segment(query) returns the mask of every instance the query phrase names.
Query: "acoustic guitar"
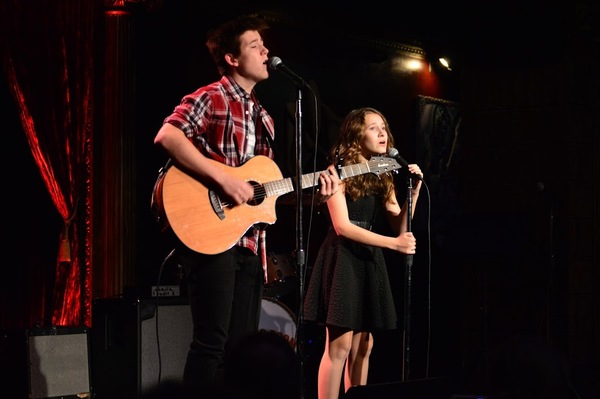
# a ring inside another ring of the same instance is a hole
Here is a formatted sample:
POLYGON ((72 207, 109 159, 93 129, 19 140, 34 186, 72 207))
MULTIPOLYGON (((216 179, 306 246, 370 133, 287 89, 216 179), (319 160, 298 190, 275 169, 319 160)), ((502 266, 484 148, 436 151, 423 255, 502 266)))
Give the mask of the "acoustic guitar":
MULTIPOLYGON (((165 169, 155 184, 152 203, 163 229, 170 227, 174 233, 186 246, 197 252, 207 254, 216 254, 231 248, 250 227, 257 223, 273 224, 276 220, 275 204, 279 196, 294 191, 295 179, 283 177, 276 163, 267 156, 255 156, 239 167, 232 167, 213 160, 225 172, 247 181, 254 186, 254 195, 252 199, 240 205, 230 204, 214 190, 204 185, 172 164, 165 169)), ((393 171, 402 168, 395 159, 381 156, 374 156, 367 162, 343 166, 338 171, 341 180, 367 173, 380 174, 393 171)), ((301 183, 303 189, 319 185, 321 171, 302 175, 301 183)))

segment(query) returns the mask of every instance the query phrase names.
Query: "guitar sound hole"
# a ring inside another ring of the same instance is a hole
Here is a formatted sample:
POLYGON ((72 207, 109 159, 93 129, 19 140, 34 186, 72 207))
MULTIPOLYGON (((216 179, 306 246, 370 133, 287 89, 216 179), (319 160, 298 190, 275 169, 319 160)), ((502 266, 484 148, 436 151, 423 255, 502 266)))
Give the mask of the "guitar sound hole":
POLYGON ((265 196, 265 192, 264 187, 260 184, 256 182, 252 181, 248 181, 254 188, 254 193, 253 198, 248 201, 247 202, 248 205, 256 206, 261 204, 264 200, 265 196))

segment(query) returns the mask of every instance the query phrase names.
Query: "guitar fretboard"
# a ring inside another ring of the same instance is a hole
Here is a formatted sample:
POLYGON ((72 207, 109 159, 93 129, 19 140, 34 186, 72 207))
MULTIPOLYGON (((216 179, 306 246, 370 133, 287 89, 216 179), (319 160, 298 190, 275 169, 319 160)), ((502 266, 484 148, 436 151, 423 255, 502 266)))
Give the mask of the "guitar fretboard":
MULTIPOLYGON (((384 173, 399 169, 400 167, 396 161, 391 158, 374 156, 367 162, 345 166, 341 167, 339 174, 341 180, 368 173, 374 173, 378 175, 384 173)), ((286 178, 284 179, 265 183, 264 186, 266 196, 281 195, 294 191, 294 186, 292 178, 286 178)), ((304 174, 301 179, 302 189, 313 187, 319 184, 319 176, 326 171, 319 171, 319 172, 304 174)))

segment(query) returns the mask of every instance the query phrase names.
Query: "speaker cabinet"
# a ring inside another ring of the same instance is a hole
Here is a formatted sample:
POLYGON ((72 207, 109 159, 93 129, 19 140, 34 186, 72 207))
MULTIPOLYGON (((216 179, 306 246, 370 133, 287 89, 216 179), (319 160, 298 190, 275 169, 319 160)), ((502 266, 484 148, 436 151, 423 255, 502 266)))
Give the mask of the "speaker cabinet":
POLYGON ((151 299, 98 299, 94 301, 91 334, 91 371, 95 397, 99 399, 129 399, 139 397, 157 387, 160 382, 181 382, 189 345, 192 334, 192 323, 188 301, 180 297, 168 298, 160 297, 151 299))
POLYGON ((2 352, 0 371, 1 377, 0 382, 2 386, 17 397, 26 397, 34 399, 60 397, 65 398, 82 398, 91 397, 88 332, 86 328, 49 327, 7 332, 2 333, 2 352))

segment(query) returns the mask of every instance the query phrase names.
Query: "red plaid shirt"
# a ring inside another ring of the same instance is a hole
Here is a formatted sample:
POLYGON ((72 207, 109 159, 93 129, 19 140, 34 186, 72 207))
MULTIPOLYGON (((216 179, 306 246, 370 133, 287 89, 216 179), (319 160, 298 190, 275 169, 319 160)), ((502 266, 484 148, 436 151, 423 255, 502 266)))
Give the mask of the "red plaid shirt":
MULTIPOLYGON (((246 153, 247 137, 250 132, 253 116, 259 116, 254 121, 256 142, 253 155, 265 155, 272 159, 274 155, 270 144, 274 138, 274 122, 271 116, 261 106, 254 92, 248 94, 231 78, 225 75, 218 81, 200 88, 194 92, 183 97, 182 101, 164 121, 182 130, 199 151, 208 157, 232 167, 240 166, 248 160, 246 153), (250 104, 251 100, 258 112, 253 113, 250 104)), ((246 232, 238 241, 237 245, 248 248, 256 254, 260 253, 265 274, 267 269, 266 248, 266 233, 264 225, 255 225, 246 232)))

